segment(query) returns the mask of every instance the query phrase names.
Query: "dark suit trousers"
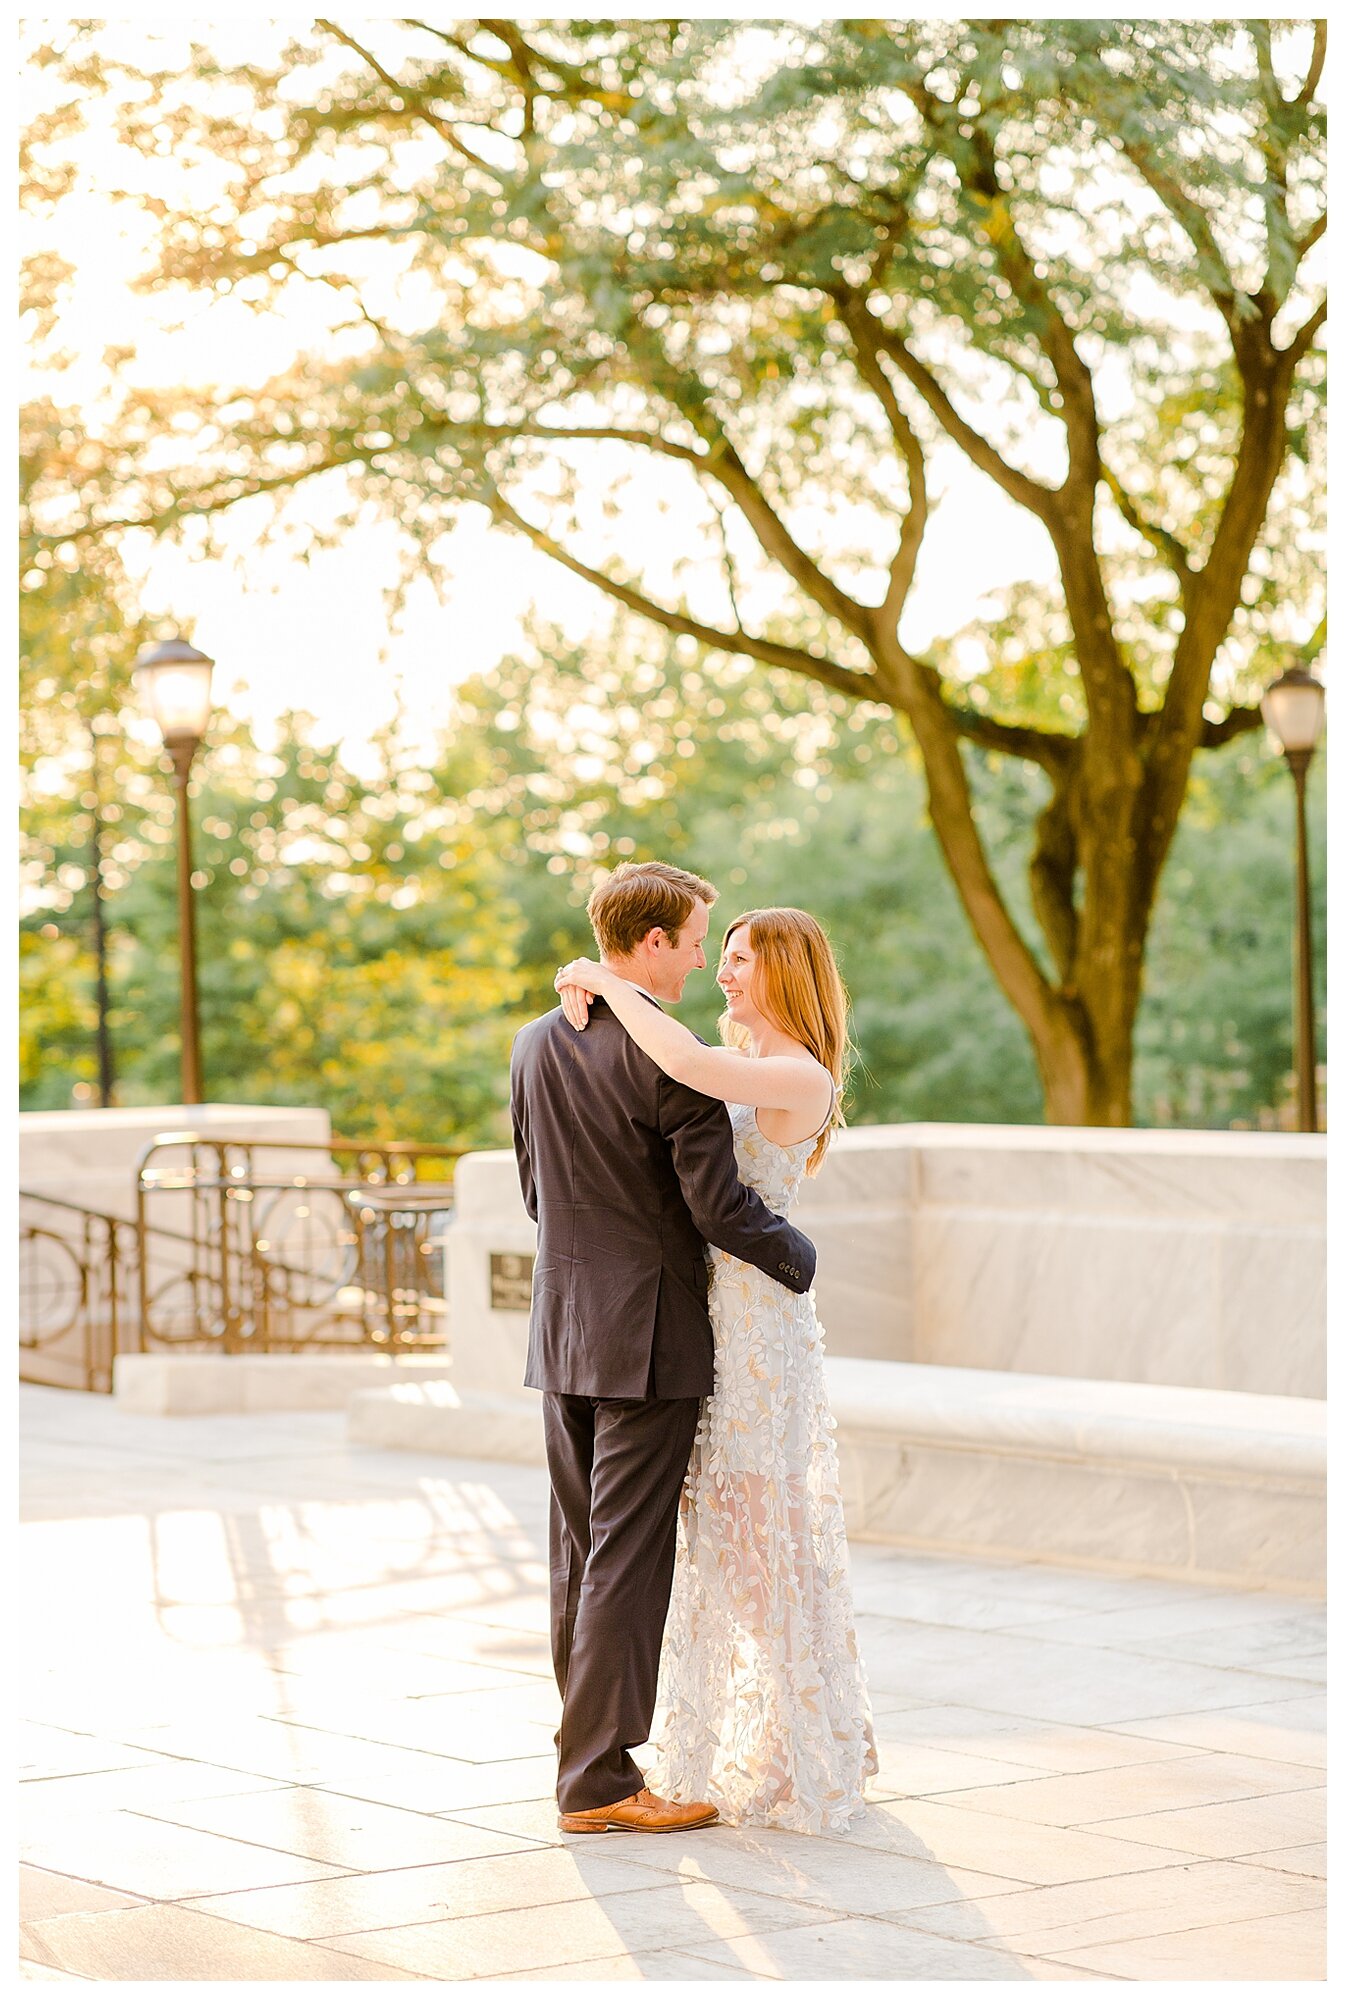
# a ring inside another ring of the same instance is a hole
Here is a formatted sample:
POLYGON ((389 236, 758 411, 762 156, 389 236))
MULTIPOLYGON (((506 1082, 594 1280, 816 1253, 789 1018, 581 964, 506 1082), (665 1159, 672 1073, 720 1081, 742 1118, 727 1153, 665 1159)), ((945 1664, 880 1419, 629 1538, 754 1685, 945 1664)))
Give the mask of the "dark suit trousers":
POLYGON ((699 1398, 620 1400, 546 1392, 544 1396, 545 1439, 551 1480, 550 1571, 553 1663, 564 1706, 558 1742, 558 1803, 563 1812, 607 1806, 641 1789, 645 1779, 628 1752, 649 1737, 656 1693, 658 1663, 673 1574, 679 1497, 701 1407, 699 1398))

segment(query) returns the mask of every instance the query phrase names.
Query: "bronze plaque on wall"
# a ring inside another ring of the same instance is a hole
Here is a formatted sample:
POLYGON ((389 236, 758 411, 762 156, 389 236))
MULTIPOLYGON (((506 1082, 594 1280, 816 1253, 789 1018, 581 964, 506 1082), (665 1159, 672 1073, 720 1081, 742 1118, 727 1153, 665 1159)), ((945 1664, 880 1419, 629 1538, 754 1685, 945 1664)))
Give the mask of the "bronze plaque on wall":
POLYGON ((531 1304, 532 1278, 535 1259, 532 1253, 489 1253, 491 1310, 521 1311, 529 1312, 531 1304))

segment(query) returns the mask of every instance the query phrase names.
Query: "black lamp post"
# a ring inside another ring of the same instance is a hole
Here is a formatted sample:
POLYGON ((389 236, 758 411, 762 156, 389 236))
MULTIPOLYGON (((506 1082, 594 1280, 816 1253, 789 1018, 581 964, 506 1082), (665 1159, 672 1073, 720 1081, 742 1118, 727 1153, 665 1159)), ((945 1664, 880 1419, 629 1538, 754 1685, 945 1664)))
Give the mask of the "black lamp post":
POLYGON ((1312 962, 1312 935, 1306 809, 1306 778, 1323 722, 1325 699, 1324 685, 1305 669, 1292 668, 1268 687, 1262 698, 1262 714, 1271 737, 1285 757, 1295 785, 1297 832, 1296 1003, 1296 1058, 1299 1128, 1303 1132, 1317 1131, 1316 1054, 1312 962))
POLYGON ((178 825, 178 887, 181 987, 182 1103, 195 1105, 203 1100, 196 972, 196 948, 188 784, 192 761, 206 730, 210 712, 211 659, 181 639, 173 639, 143 651, 133 664, 147 707, 157 723, 174 766, 178 825))
POLYGON ((95 720, 89 717, 91 761, 91 782, 90 885, 95 964, 96 1040, 99 1080, 99 1103, 105 1109, 113 1104, 115 1092, 114 1057, 110 1034, 106 923, 104 910, 103 819, 99 749, 100 734, 95 720))

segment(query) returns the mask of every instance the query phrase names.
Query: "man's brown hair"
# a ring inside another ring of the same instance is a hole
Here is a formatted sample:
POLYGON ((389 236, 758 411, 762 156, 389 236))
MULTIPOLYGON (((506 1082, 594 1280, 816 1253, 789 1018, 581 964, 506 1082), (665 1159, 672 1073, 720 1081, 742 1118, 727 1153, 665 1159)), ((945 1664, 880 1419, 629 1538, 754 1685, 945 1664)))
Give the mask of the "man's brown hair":
POLYGON ((586 909, 602 954, 608 957, 628 958, 651 930, 659 927, 676 947, 681 927, 691 914, 696 900, 712 907, 720 893, 713 885, 689 872, 658 862, 623 862, 591 894, 586 909))

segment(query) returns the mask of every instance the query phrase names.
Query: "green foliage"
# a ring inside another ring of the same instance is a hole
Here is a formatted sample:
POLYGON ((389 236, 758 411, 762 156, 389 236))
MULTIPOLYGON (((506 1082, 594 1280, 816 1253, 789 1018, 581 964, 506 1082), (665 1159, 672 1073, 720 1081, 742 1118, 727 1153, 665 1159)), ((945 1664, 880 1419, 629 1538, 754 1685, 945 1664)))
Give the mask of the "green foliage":
MULTIPOLYGON (((444 796, 476 797, 463 876, 507 868, 518 933, 467 958, 537 1004, 594 866, 623 851, 760 856, 761 880, 812 881, 875 954, 901 950, 856 997, 910 1104, 1030 1105, 1019 1040, 996 1042, 997 988, 972 970, 953 896, 932 888, 923 809, 1001 990, 1015 993, 1057 1116, 1123 1120, 1146 928, 1199 747, 1260 727, 1253 694, 1318 625, 1323 601, 1320 241, 1325 225, 1323 23, 917 19, 795 22, 316 22, 266 59, 231 67, 166 25, 162 61, 139 68, 110 57, 95 23, 61 23, 35 61, 53 89, 26 151, 27 199, 37 213, 67 198, 84 117, 110 116, 124 148, 126 195, 155 226, 140 284, 154 310, 277 311, 327 293, 326 334, 269 381, 152 389, 110 354, 110 392, 90 427, 45 408, 24 455, 37 552, 70 579, 75 543, 104 549, 128 521, 209 542, 209 521, 241 500, 262 506, 315 479, 399 525, 410 566, 434 576, 439 537, 474 507, 696 650, 629 662, 616 689, 576 658, 514 663, 464 699, 477 724, 455 745, 444 796), (1039 520, 1056 551, 1060 589, 1015 589, 980 627, 911 653, 903 636, 938 455, 953 448, 1039 520), (678 493, 676 558, 636 543, 622 515, 626 481, 654 477, 678 493), (871 769, 819 774, 851 727, 822 687, 850 695, 871 769), (1024 874, 1038 818, 1036 886, 1049 954, 1030 910, 1024 874), (966 1000, 967 1032, 935 995, 942 977, 966 1000), (885 804, 891 853, 862 860, 885 804), (745 658, 802 677, 737 679, 745 658), (573 722, 575 683, 602 691, 573 722), (939 917, 907 930, 905 898, 939 917)), ((390 980, 462 1025, 487 988, 453 989, 431 917, 458 919, 458 894, 420 874, 404 905, 367 827, 359 857, 294 794, 310 853, 270 868, 244 843, 203 914, 225 944, 237 896, 271 944, 265 981, 214 954, 216 1067, 243 1076, 262 1011, 283 1012, 308 1075, 343 1076, 343 1022, 374 1020, 361 1105, 399 1102, 412 1052, 375 998, 390 980), (426 990, 399 955, 412 910, 430 926, 411 946, 439 983, 426 990), (331 1033, 308 1018, 325 962, 331 1033)), ((1149 1102, 1225 1108, 1272 1086, 1270 1013, 1245 1063, 1237 1009, 1206 1052, 1232 1069, 1212 1097, 1152 1065, 1149 1102)), ((68 269, 44 248, 29 270, 28 310, 40 350, 57 364, 68 269)), ((137 918, 128 989, 152 1024, 169 906, 161 889, 137 918)), ((74 897, 78 828, 58 815, 33 849, 74 897)), ((335 822, 379 816, 353 796, 335 822)))
MULTIPOLYGON (((273 380, 190 391, 129 386, 92 439, 57 421, 36 495, 94 521, 138 515, 166 525, 339 469, 354 495, 399 523, 421 562, 458 506, 505 506, 564 543, 580 469, 620 483, 674 449, 691 544, 714 551, 715 463, 689 457, 729 440, 763 497, 807 549, 795 510, 807 504, 827 575, 865 604, 876 599, 910 492, 909 472, 842 319, 849 295, 928 366, 1006 460, 1037 472, 1066 458, 1058 320, 1098 379, 1105 466, 1134 513, 1205 559, 1237 456, 1242 388, 1222 319, 1282 305, 1281 335, 1305 316, 1305 270, 1324 196, 1323 105, 1299 93, 1311 34, 1296 22, 915 19, 799 22, 466 21, 451 30, 411 20, 307 27, 267 62, 229 66, 169 29, 144 36, 144 67, 111 56, 93 24, 64 24, 35 57, 65 91, 32 134, 27 172, 34 207, 60 202, 80 120, 63 106, 108 99, 126 155, 126 197, 158 225, 140 283, 162 308, 265 312, 330 292, 333 333, 273 380)), ((1234 657, 1246 666, 1285 602, 1314 622, 1322 582, 1303 555, 1321 550, 1322 352, 1303 359, 1290 412, 1291 453, 1305 477, 1284 481, 1262 542, 1274 589, 1250 590, 1234 615, 1234 657)), ((1172 578, 1162 550, 1112 512, 1098 527, 1099 558, 1132 614, 1142 692, 1162 683, 1173 655, 1172 578)), ((854 669, 869 670, 861 636, 802 572, 733 522, 735 565, 772 578, 784 636, 854 669)), ((34 327, 56 326, 67 274, 44 252, 32 273, 34 327)), ((907 381, 898 394, 927 450, 940 430, 907 381)), ((643 552, 624 546, 607 571, 638 586, 643 552)))
MULTIPOLYGON (((195 815, 205 1067, 211 1094, 221 1101, 323 1103, 346 1134, 503 1143, 509 1042, 520 1021, 551 1006, 555 964, 592 945, 583 906, 601 870, 626 857, 657 856, 704 871, 721 889, 710 942, 747 906, 791 902, 826 922, 853 997, 858 1061, 847 1111, 852 1123, 915 1120, 1037 1122, 1043 1101, 1028 1042, 973 941, 928 827, 919 762, 893 719, 785 677, 744 669, 704 684, 705 661, 685 662, 620 625, 583 650, 542 629, 490 679, 465 684, 451 729, 428 765, 410 757, 389 730, 379 776, 361 780, 295 716, 266 754, 235 724, 202 753, 195 815)), ((1277 1115, 1291 1061, 1292 792, 1280 762, 1243 744, 1202 769, 1159 907, 1138 1039, 1137 1122, 1253 1125, 1277 1115)), ((113 1022, 123 1102, 171 1102, 177 1095, 176 901, 168 790, 162 776, 108 909, 113 939, 113 1022)), ((24 1107, 61 1107, 94 1073, 87 923, 78 897, 47 876, 22 927, 24 1107)), ((1006 880, 1022 879, 1036 809, 1029 777, 976 754, 977 813, 1006 880)), ((711 977, 691 981, 681 1018, 712 1039, 720 1006, 711 977)), ((1322 785, 1311 788, 1318 937, 1324 924, 1322 785)))
MULTIPOLYGON (((1293 787, 1282 760, 1261 746, 1209 761, 1196 781, 1175 845, 1152 935, 1146 992, 1137 1031, 1136 1082, 1139 1123, 1207 1127, 1292 1122, 1295 851, 1293 787)), ((1321 750, 1310 771, 1308 808, 1315 947, 1314 974, 1319 1061, 1326 1051, 1326 760, 1321 750)))

